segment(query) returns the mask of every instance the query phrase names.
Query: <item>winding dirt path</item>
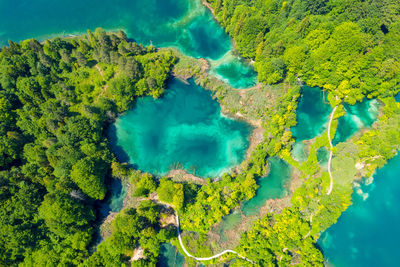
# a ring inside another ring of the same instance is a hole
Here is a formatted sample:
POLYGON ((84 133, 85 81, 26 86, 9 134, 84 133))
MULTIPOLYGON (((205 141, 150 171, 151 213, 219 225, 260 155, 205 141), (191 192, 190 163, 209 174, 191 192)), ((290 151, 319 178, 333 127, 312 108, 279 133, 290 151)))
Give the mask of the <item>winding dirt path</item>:
POLYGON ((331 125, 334 115, 335 112, 338 106, 337 104, 333 109, 331 114, 328 126, 328 138, 330 147, 330 151, 328 163, 328 171, 330 178, 330 185, 327 195, 330 195, 332 191, 333 187, 333 177, 331 171, 331 163, 333 155, 333 151, 332 153, 333 147, 330 134, 331 130, 331 125))

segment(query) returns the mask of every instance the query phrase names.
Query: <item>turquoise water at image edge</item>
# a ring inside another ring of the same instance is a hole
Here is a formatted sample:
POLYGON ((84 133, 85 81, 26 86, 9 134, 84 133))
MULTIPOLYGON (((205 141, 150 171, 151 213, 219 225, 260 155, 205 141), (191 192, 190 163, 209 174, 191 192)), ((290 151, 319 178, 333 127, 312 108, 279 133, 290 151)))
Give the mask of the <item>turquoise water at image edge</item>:
POLYGON ((379 170, 373 176, 374 178, 372 183, 368 185, 363 185, 353 193, 353 205, 348 208, 341 216, 336 224, 332 226, 325 232, 321 236, 318 243, 322 248, 326 259, 329 264, 337 267, 378 266, 399 266, 398 258, 400 231, 400 210, 398 206, 400 202, 400 154, 388 162, 389 163, 379 170))
MULTIPOLYGON (((211 73, 228 82, 235 88, 244 88, 256 84, 256 75, 252 67, 236 57, 231 56, 232 44, 228 36, 198 0, 144 0, 62 1, 26 0, 12 1, 0 0, 0 46, 6 45, 8 39, 18 41, 29 38, 45 39, 50 37, 84 33, 100 26, 108 30, 124 29, 130 38, 147 45, 151 43, 159 47, 173 46, 189 56, 208 58, 211 63, 211 73)), ((196 166, 196 174, 207 176, 217 175, 241 162, 248 144, 247 138, 250 131, 247 125, 221 117, 218 104, 202 94, 204 90, 191 84, 187 88, 173 79, 164 98, 155 101, 149 98, 139 100, 136 108, 119 119, 114 128, 114 146, 120 158, 159 174, 165 173, 177 161, 190 171, 196 166), (177 106, 185 108, 186 113, 178 110, 177 106), (180 98, 173 102, 172 97, 180 98), (194 118, 192 122, 186 116, 194 118), (197 108, 191 107, 194 103, 197 108)), ((397 207, 400 200, 400 158, 398 155, 374 175, 373 184, 360 186, 361 191, 353 195, 353 205, 340 217, 338 222, 321 235, 319 242, 329 263, 335 266, 397 266, 400 211, 397 207)), ((304 87, 298 110, 298 125, 292 129, 297 141, 310 139, 322 133, 325 129, 331 109, 329 104, 324 103, 322 92, 317 88, 304 87)), ((358 107, 348 107, 348 114, 339 121, 340 129, 334 142, 344 141, 360 128, 360 119, 364 127, 373 123, 374 110, 363 119, 364 111, 372 107, 366 102, 358 107)), ((106 202, 105 212, 120 210, 125 192, 123 186, 112 185, 111 196, 106 202)), ((183 266, 176 260, 173 246, 168 253, 174 256, 172 264, 168 259, 166 266, 183 266)), ((226 224, 237 223, 238 215, 234 218, 226 224)), ((260 187, 256 197, 262 192, 260 187)))
POLYGON ((173 168, 182 167, 191 173, 204 177, 216 177, 242 161, 249 144, 248 139, 252 129, 247 123, 222 116, 219 103, 212 99, 210 92, 205 90, 190 80, 190 84, 186 84, 174 78, 169 83, 165 94, 162 98, 155 100, 149 96, 138 100, 135 107, 121 116, 110 129, 110 138, 113 149, 120 161, 128 162, 138 169, 158 175, 165 175, 173 168))
MULTIPOLYGON (((93 31, 98 27, 102 27, 108 30, 124 29, 129 37, 134 39, 138 42, 147 45, 151 43, 158 47, 175 47, 190 56, 218 60, 229 54, 233 47, 229 37, 213 18, 211 12, 201 4, 200 0, 121 0, 117 1, 107 0, 100 1, 90 0, 84 1, 72 0, 68 1, 56 0, 51 1, 43 0, 26 0, 14 1, 0 0, 0 46, 6 45, 8 40, 19 41, 30 38, 36 38, 43 39, 55 36, 65 36, 84 33, 89 29, 93 31)), ((219 70, 217 65, 213 71, 233 86, 238 88, 252 86, 256 79, 256 75, 252 67, 237 59, 227 62, 223 62, 219 70)))

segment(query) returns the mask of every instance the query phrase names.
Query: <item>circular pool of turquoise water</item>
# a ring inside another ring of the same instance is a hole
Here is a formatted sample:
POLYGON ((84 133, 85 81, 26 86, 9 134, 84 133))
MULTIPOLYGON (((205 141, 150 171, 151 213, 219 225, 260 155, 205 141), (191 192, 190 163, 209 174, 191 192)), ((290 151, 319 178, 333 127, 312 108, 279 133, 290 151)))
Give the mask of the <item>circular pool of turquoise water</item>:
POLYGON ((149 96, 138 100, 135 107, 121 116, 110 129, 110 139, 114 150, 119 160, 128 162, 140 170, 163 176, 174 168, 183 168, 189 172, 202 177, 216 177, 241 162, 249 145, 248 139, 252 129, 247 123, 229 118, 222 115, 219 103, 212 99, 210 92, 197 85, 191 80, 186 84, 175 78, 169 81, 166 93, 162 98, 155 100, 149 96))

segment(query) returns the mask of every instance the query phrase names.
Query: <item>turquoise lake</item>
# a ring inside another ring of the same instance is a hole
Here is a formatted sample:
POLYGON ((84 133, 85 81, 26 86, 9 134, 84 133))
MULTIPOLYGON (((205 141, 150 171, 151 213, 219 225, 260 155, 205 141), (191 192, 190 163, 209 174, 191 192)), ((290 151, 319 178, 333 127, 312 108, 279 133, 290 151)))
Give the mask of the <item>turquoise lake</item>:
POLYGON ((242 221, 242 215, 247 217, 257 215, 267 200, 272 199, 281 198, 285 196, 288 192, 286 185, 290 178, 292 169, 288 163, 278 158, 274 157, 269 159, 269 172, 267 176, 259 178, 257 182, 259 186, 254 197, 251 199, 242 203, 240 210, 236 210, 224 217, 219 225, 215 229, 220 236, 222 242, 228 241, 224 231, 233 229, 236 226, 242 221))
MULTIPOLYGON (((50 37, 84 33, 88 30, 102 27, 108 30, 123 29, 138 42, 162 47, 173 46, 189 56, 208 58, 211 66, 210 72, 236 88, 252 87, 257 81, 253 68, 232 53, 232 44, 228 36, 212 17, 211 13, 196 0, 146 0, 60 1, 29 0, 12 1, 0 0, 0 46, 6 45, 8 39, 18 41, 29 38, 44 39, 50 37)), ((121 158, 154 173, 163 174, 178 162, 188 169, 204 176, 215 176, 237 164, 243 159, 248 143, 247 138, 251 130, 246 124, 221 116, 218 103, 212 100, 208 92, 192 84, 186 85, 172 79, 165 96, 157 101, 150 98, 140 99, 135 108, 119 118, 114 129, 114 144, 121 158)), ((338 222, 321 235, 319 243, 329 264, 336 266, 397 266, 396 254, 398 246, 400 215, 397 205, 400 201, 400 155, 374 175, 374 183, 362 186, 353 195, 353 205, 340 217, 338 222)), ((292 129, 297 141, 310 139, 322 133, 325 129, 331 108, 325 101, 321 89, 304 87, 298 110, 298 125, 292 129)), ((352 107, 347 107, 347 115, 339 120, 340 128, 333 142, 344 141, 362 127, 369 127, 375 119, 374 103, 365 101, 352 107)), ((115 182, 111 186, 111 193, 104 209, 105 215, 110 211, 119 211, 126 192, 123 186, 115 182)), ((162 248, 161 266, 182 266, 183 260, 173 247, 162 248)), ((270 187, 265 187, 265 192, 280 193, 279 187, 287 173, 282 171, 281 179, 270 179, 270 187)), ((253 210, 269 196, 259 187, 253 210)), ((241 210, 225 220, 228 228, 240 220, 241 210)), ((326 160, 326 150, 318 153, 322 165, 326 160)), ((301 144, 296 150, 300 157, 305 157, 304 148, 301 144)), ((266 177, 259 180, 260 186, 269 185, 266 177)))
POLYGON ((249 200, 245 202, 242 206, 242 210, 245 216, 250 216, 258 214, 260 210, 265 204, 268 199, 272 199, 284 197, 287 193, 285 186, 291 176, 291 167, 284 161, 278 158, 273 158, 269 159, 269 172, 267 176, 262 178, 258 179, 259 188, 257 189, 256 196, 249 200))
POLYGON ((320 238, 318 242, 322 249, 329 265, 340 267, 375 266, 398 266, 398 260, 396 256, 399 248, 398 240, 400 236, 400 209, 397 207, 400 202, 400 154, 388 162, 389 163, 379 170, 373 175, 374 178, 372 183, 363 185, 359 188, 355 188, 353 195, 353 205, 348 208, 339 219, 337 223, 329 228, 320 238))
POLYGON ((292 128, 293 137, 295 137, 297 142, 299 141, 311 139, 321 134, 326 130, 327 124, 331 110, 330 104, 325 100, 324 95, 320 88, 316 87, 303 86, 301 89, 301 96, 300 100, 298 104, 297 113, 297 120, 298 124, 292 128))
POLYGON ((337 130, 334 137, 333 141, 333 145, 336 145, 337 143, 345 141, 362 128, 366 128, 370 127, 377 118, 379 109, 379 105, 377 100, 365 100, 362 102, 358 102, 354 105, 350 105, 346 104, 344 105, 346 113, 347 114, 339 118, 337 130))
MULTIPOLYGON (((297 142, 305 140, 311 139, 323 133, 327 129, 327 125, 332 109, 325 95, 320 88, 316 87, 303 86, 301 89, 301 96, 297 110, 297 120, 298 124, 292 128, 292 132, 297 142)), ((338 119, 338 127, 333 140, 333 144, 336 145, 337 143, 345 141, 362 128, 367 128, 371 126, 378 116, 379 104, 377 100, 365 100, 361 102, 357 102, 355 105, 344 104, 346 114, 338 119)), ((301 161, 305 159, 298 152, 302 154, 300 145, 295 145, 295 151, 296 155, 301 157, 301 161)))
POLYGON ((195 57, 202 57, 219 62, 210 70, 230 83, 233 87, 240 88, 251 86, 255 84, 256 76, 252 68, 238 57, 229 56, 233 47, 229 37, 213 18, 211 12, 202 5, 200 0, 120 0, 116 1, 108 0, 99 1, 91 0, 84 1, 72 0, 68 1, 56 0, 51 1, 43 0, 29 0, 14 1, 0 0, 0 46, 6 45, 8 40, 18 41, 30 38, 44 39, 55 36, 65 36, 84 33, 89 29, 93 31, 98 27, 102 27, 108 30, 124 29, 129 37, 134 39, 138 42, 147 45, 152 44, 158 47, 175 47, 187 55, 195 57))
POLYGON ((191 80, 188 85, 177 79, 173 78, 169 83, 165 94, 162 98, 154 100, 150 97, 139 99, 133 109, 120 116, 110 130, 110 137, 112 145, 120 161, 128 162, 141 170, 159 175, 165 175, 173 168, 183 168, 192 173, 202 177, 216 177, 242 161, 249 144, 248 138, 252 129, 247 123, 231 119, 223 116, 218 102, 212 99, 210 92, 197 85, 191 80))

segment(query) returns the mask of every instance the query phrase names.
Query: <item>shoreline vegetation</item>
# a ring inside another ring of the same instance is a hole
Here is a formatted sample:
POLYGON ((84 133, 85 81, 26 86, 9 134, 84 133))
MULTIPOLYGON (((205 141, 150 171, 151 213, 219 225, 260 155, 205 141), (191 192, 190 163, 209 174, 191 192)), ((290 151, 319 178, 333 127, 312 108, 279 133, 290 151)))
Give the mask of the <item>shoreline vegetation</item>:
MULTIPOLYGON (((148 199, 149 194, 156 191, 160 201, 170 203, 182 215, 181 222, 183 230, 196 231, 203 237, 213 225, 240 203, 253 197, 257 188, 256 179, 267 172, 266 165, 267 153, 275 154, 281 149, 282 137, 285 145, 293 143, 290 134, 284 132, 286 128, 295 124, 295 106, 292 102, 297 100, 299 87, 287 84, 282 91, 280 86, 260 86, 241 92, 208 75, 203 62, 180 55, 174 50, 145 47, 129 41, 123 32, 108 33, 98 28, 95 33, 64 39, 56 38, 39 43, 34 39, 23 41, 19 44, 11 42, 9 47, 2 48, 0 55, 2 62, 1 99, 8 124, 3 129, 7 135, 10 148, 24 146, 24 151, 9 150, 2 167, 13 166, 17 169, 3 171, 0 175, 10 175, 15 170, 20 178, 41 190, 33 212, 41 219, 36 226, 44 231, 30 247, 15 252, 19 262, 36 265, 45 265, 49 261, 63 263, 90 265, 101 263, 113 264, 127 261, 138 246, 143 249, 143 256, 136 263, 148 264, 158 262, 159 244, 174 238, 173 227, 159 225, 166 213, 154 199, 148 199), (132 107, 135 98, 150 95, 156 98, 162 95, 171 68, 177 75, 193 76, 198 84, 212 92, 213 96, 231 113, 253 120, 271 121, 260 125, 274 134, 265 137, 237 169, 223 175, 220 179, 202 186, 184 182, 177 183, 165 178, 159 180, 149 174, 131 169, 117 161, 109 149, 103 129, 115 119, 117 115, 132 107), (129 190, 136 200, 143 200, 115 215, 110 216, 109 237, 99 244, 92 255, 88 250, 92 243, 96 222, 95 201, 104 199, 107 189, 103 181, 113 178, 128 179, 130 186, 129 190), (63 253, 53 254, 55 245, 64 247, 63 253), (57 235, 61 241, 49 240, 47 234, 57 235), (33 108, 38 110, 34 118, 30 112, 33 108), (80 246, 76 248, 75 238, 80 238, 80 246), (39 245, 44 239, 48 246, 39 245), (37 120, 31 124, 32 117, 37 120), (20 68, 8 68, 14 65, 20 68), (280 115, 275 115, 277 108, 280 115), (85 251, 77 256, 80 250, 85 251)), ((9 178, 5 178, 11 184, 16 183, 9 178)))
POLYGON ((92 266, 98 263, 115 265, 125 262, 127 252, 139 245, 145 248, 146 262, 157 262, 159 251, 149 241, 159 244, 169 239, 169 231, 159 227, 155 220, 159 215, 157 205, 147 202, 140 203, 137 208, 127 209, 118 214, 112 224, 112 235, 99 245, 94 253, 88 252, 95 238, 96 217, 95 201, 104 199, 107 189, 104 181, 121 175, 119 165, 110 150, 104 128, 115 119, 116 115, 132 107, 134 98, 145 95, 160 96, 171 68, 176 59, 167 51, 158 52, 152 47, 146 48, 128 40, 124 32, 108 33, 98 28, 94 33, 65 39, 56 38, 40 43, 32 38, 19 43, 9 42, 9 47, 3 47, 0 52, 0 100, 2 112, 0 157, 1 171, 2 204, 6 209, 2 208, 2 218, 9 218, 1 223, 1 229, 10 229, 1 236, 0 263, 4 265, 21 264, 38 266, 53 265, 73 265, 92 266), (14 213, 25 208, 30 212, 22 214, 14 213), (146 236, 146 240, 140 240, 139 236, 146 236))
MULTIPOLYGON (((185 250, 202 258, 210 257, 219 246, 234 245, 231 249, 254 262, 256 266, 323 265, 323 255, 317 244, 320 234, 331 226, 351 204, 354 183, 363 177, 369 177, 397 153, 400 147, 400 105, 393 97, 400 91, 399 54, 400 27, 395 14, 381 12, 379 6, 354 3, 368 14, 384 14, 377 21, 369 22, 354 14, 355 10, 323 2, 319 7, 308 1, 289 2, 273 0, 266 3, 225 0, 208 0, 215 17, 231 36, 237 53, 253 62, 261 84, 246 90, 237 90, 207 73, 209 67, 206 61, 185 56, 175 49, 147 47, 129 41, 124 32, 108 33, 101 29, 73 38, 55 38, 41 43, 32 39, 10 44, 0 50, 1 158, 1 229, 6 229, 0 239, 0 265, 43 266, 48 265, 111 266, 124 265, 145 266, 158 264, 161 243, 170 242, 180 250, 175 212, 179 212, 185 250), (177 169, 172 175, 179 179, 158 178, 118 162, 110 149, 104 129, 117 115, 133 107, 136 98, 146 96, 161 97, 170 74, 185 79, 193 78, 197 84, 208 90, 220 104, 224 114, 243 118, 261 127, 244 162, 214 181, 205 179, 205 183, 177 169), (256 194, 257 180, 268 173, 267 159, 275 156, 280 157, 293 167, 289 196, 266 202, 258 217, 247 225, 243 221, 231 243, 215 245, 210 232, 222 219, 256 194), (296 111, 301 89, 297 81, 300 77, 309 86, 318 86, 328 93, 328 99, 334 110, 328 128, 323 134, 307 141, 309 152, 305 162, 296 161, 292 155, 293 137, 290 129, 296 125, 296 111), (361 130, 348 140, 331 147, 331 137, 340 126, 337 119, 346 114, 342 103, 354 104, 366 98, 375 98, 382 102, 379 118, 370 128, 361 130), (128 184, 128 192, 121 212, 109 216, 102 230, 108 237, 92 251, 99 218, 94 203, 103 199, 107 191, 105 180, 120 179, 128 184), (320 166, 316 152, 322 148, 328 149, 331 156, 331 174, 320 166)), ((205 264, 229 263, 235 266, 253 266, 235 255, 226 254, 205 264)), ((195 259, 187 258, 187 264, 196 265, 195 259)))
MULTIPOLYGON (((223 90, 232 95, 235 100, 238 98, 242 99, 246 98, 246 93, 248 92, 260 90, 263 85, 259 84, 250 88, 240 89, 235 89, 212 75, 208 73, 210 66, 208 60, 201 58, 199 59, 191 58, 182 54, 174 48, 160 48, 163 49, 171 49, 174 51, 174 55, 180 60, 189 62, 182 63, 178 62, 172 70, 172 75, 184 83, 189 84, 187 80, 190 79, 194 79, 196 84, 201 84, 205 81, 209 81, 208 86, 203 88, 210 91, 214 94, 213 98, 219 102, 223 116, 226 116, 230 118, 244 121, 253 127, 251 134, 249 137, 249 146, 246 152, 246 157, 244 161, 248 160, 252 152, 264 139, 264 134, 265 130, 262 126, 262 123, 260 119, 256 119, 255 116, 249 117, 240 113, 240 111, 234 112, 226 107, 225 103, 214 95, 223 90)), ((166 176, 173 176, 176 174, 183 177, 186 181, 192 182, 199 181, 204 179, 188 173, 186 170, 180 169, 174 169, 166 176)), ((239 104, 234 110, 242 110, 245 103, 241 100, 239 100, 239 104)), ((250 106, 252 104, 247 102, 246 104, 250 106)), ((237 166, 232 168, 237 170, 238 166, 237 166)))
MULTIPOLYGON (((393 76, 374 71, 375 67, 382 70, 384 65, 398 60, 398 47, 396 43, 399 37, 398 17, 390 19, 388 14, 373 1, 368 4, 355 1, 346 3, 342 2, 330 3, 326 1, 316 4, 311 1, 271 1, 267 3, 224 0, 208 0, 208 6, 217 20, 232 38, 236 49, 241 55, 249 60, 254 60, 254 65, 260 82, 271 84, 279 83, 283 81, 300 79, 310 86, 317 86, 328 92, 328 98, 332 107, 339 106, 331 126, 333 135, 339 125, 337 119, 345 114, 341 101, 352 105, 366 98, 376 98, 384 102, 382 114, 370 129, 362 129, 349 140, 340 142, 334 147, 330 146, 327 132, 311 141, 308 159, 303 163, 294 161, 289 150, 282 150, 278 155, 302 172, 303 185, 296 190, 291 200, 292 205, 278 214, 271 213, 256 223, 242 237, 239 252, 255 260, 258 264, 268 266, 272 261, 277 265, 310 264, 316 266, 323 264, 323 255, 316 246, 320 233, 336 222, 341 213, 351 204, 352 185, 354 180, 370 176, 400 149, 398 127, 399 104, 393 98, 399 91, 399 71, 397 67, 391 68, 393 76), (319 167, 316 150, 325 146, 332 156, 332 175, 319 167), (372 13, 379 14, 374 24, 368 24, 364 18, 370 18, 372 13), (365 15, 357 14, 356 10, 362 10, 365 15), (266 243, 263 248, 253 245, 266 243), (372 140, 379 136, 375 145, 372 140)), ((399 5, 391 6, 390 10, 399 10, 399 5)))

